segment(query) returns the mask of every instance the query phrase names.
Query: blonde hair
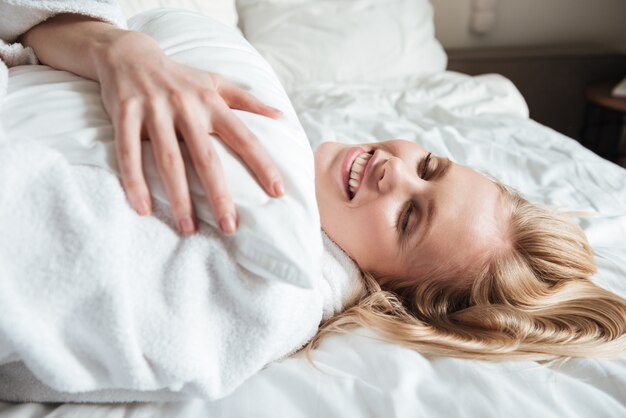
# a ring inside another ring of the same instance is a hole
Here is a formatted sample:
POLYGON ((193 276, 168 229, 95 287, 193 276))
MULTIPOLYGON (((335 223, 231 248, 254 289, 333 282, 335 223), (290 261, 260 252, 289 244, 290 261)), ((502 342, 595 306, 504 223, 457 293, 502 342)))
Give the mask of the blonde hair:
POLYGON ((387 341, 398 343, 421 353, 484 360, 564 360, 574 357, 616 358, 626 354, 626 300, 592 282, 589 278, 596 271, 592 250, 582 229, 566 215, 530 203, 513 190, 497 183, 502 192, 503 201, 508 211, 508 229, 505 233, 511 245, 495 250, 471 270, 437 269, 419 280, 398 280, 386 282, 383 289, 372 275, 362 272, 361 293, 352 306, 323 323, 315 336, 303 349, 307 357, 325 336, 359 326, 370 328, 387 341), (460 274, 471 280, 459 281, 460 274), (469 284, 460 287, 459 282, 469 284))

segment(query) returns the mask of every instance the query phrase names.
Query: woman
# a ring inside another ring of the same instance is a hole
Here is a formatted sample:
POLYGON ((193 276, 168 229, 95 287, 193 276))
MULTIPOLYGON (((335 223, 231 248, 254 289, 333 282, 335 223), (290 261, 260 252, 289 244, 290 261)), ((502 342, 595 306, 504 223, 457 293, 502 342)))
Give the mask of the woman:
MULTIPOLYGON (((355 148, 326 142, 315 151, 317 198, 324 230, 363 270, 363 288, 354 305, 325 323, 307 348, 312 349, 324 335, 358 324, 376 329, 384 338, 427 353, 487 359, 547 359, 583 356, 617 357, 626 354, 626 301, 592 283, 588 278, 595 270, 591 249, 581 229, 567 218, 532 205, 512 191, 470 169, 431 154, 414 143, 393 141, 355 148)), ((190 148, 193 161, 212 152, 210 142, 199 140, 208 132, 216 132, 224 142, 236 148, 270 195, 282 195, 280 176, 248 130, 229 113, 228 106, 275 117, 279 114, 217 76, 171 62, 149 38, 89 18, 62 14, 30 30, 21 40, 33 48, 44 63, 98 80, 102 86, 103 100, 115 126, 123 184, 131 204, 141 215, 150 213, 150 199, 140 165, 139 152, 142 129, 155 144, 156 158, 180 231, 188 234, 195 229, 191 202, 176 139, 178 131, 190 148)), ((225 233, 234 233, 237 222, 234 208, 226 190, 217 160, 207 171, 199 173, 212 208, 225 233)))
POLYGON ((493 360, 522 359, 542 360, 573 357, 618 357, 626 354, 626 300, 595 285, 589 278, 595 271, 593 252, 581 228, 565 216, 531 204, 515 192, 469 168, 428 152, 418 145, 407 141, 388 141, 354 147, 335 143, 324 143, 315 150, 317 198, 324 230, 362 268, 364 288, 355 305, 327 321, 306 348, 311 349, 326 335, 357 324, 373 328, 385 338, 424 353, 493 360))

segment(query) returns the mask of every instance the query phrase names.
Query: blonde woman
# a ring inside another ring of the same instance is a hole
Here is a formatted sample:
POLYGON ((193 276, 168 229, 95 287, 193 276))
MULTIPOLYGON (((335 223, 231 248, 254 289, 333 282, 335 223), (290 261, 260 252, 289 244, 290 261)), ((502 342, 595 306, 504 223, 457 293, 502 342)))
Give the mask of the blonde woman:
POLYGON ((626 300, 594 284, 589 278, 595 271, 593 252, 581 228, 565 216, 529 203, 517 193, 469 168, 433 154, 412 142, 396 140, 358 146, 326 142, 315 150, 317 198, 324 230, 357 264, 363 272, 361 287, 345 311, 325 322, 306 348, 310 351, 325 335, 358 325, 373 328, 384 338, 424 353, 477 359, 498 360, 520 359, 541 360, 586 356, 614 358, 626 355, 626 300))
MULTIPOLYGON (((521 359, 544 360, 583 356, 618 357, 626 354, 626 300, 599 287, 588 278, 595 272, 593 253, 581 229, 565 216, 534 206, 509 189, 469 169, 406 141, 391 141, 355 147, 333 143, 322 143, 315 152, 317 197, 323 229, 364 271, 360 288, 346 310, 325 322, 306 348, 311 350, 325 335, 359 325, 373 328, 384 338, 425 353, 494 360, 521 359)), ((151 204, 139 160, 141 126, 153 133, 158 156, 174 156, 176 161, 159 167, 180 232, 191 233, 196 227, 187 185, 183 177, 175 130, 183 133, 184 139, 199 156, 208 151, 210 141, 195 141, 189 120, 201 120, 227 144, 247 143, 248 154, 241 156, 269 195, 279 197, 283 192, 279 173, 248 130, 229 113, 229 106, 277 118, 280 114, 217 76, 172 63, 148 37, 77 15, 59 15, 31 29, 20 40, 35 49, 42 62, 98 80, 102 84, 103 100, 115 126, 124 188, 133 207, 141 214, 149 214, 151 204), (190 101, 181 107, 178 102, 183 92, 190 101)), ((226 188, 218 161, 201 174, 208 198, 225 234, 233 233, 237 226, 236 212, 226 188)))

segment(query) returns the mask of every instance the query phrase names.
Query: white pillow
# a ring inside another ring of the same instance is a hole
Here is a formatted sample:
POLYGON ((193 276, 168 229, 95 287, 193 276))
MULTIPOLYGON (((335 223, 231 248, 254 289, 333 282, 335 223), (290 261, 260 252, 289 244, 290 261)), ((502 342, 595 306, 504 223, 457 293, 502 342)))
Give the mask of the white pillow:
POLYGON ((161 7, 178 8, 196 12, 215 19, 231 27, 236 27, 238 18, 235 6, 235 0, 135 0, 118 0, 119 3, 127 19, 141 12, 150 10, 161 7))
MULTIPOLYGON (((250 86, 250 92, 264 102, 283 111, 283 116, 277 120, 241 111, 233 111, 256 135, 277 165, 284 178, 286 195, 278 199, 268 197, 243 165, 214 137, 214 143, 224 169, 228 186, 238 210, 240 228, 232 238, 227 238, 237 262, 243 268, 263 278, 280 280, 302 287, 312 287, 321 276, 320 261, 322 250, 319 216, 315 199, 313 155, 305 134, 287 96, 270 66, 237 31, 211 19, 191 12, 161 9, 141 14, 128 22, 130 27, 148 34, 157 40, 166 53, 177 61, 220 74, 234 82, 250 86)), ((93 165, 117 171, 112 125, 101 103, 98 83, 75 76, 68 81, 69 74, 40 66, 32 66, 27 78, 22 74, 23 85, 14 86, 15 94, 7 96, 1 115, 8 137, 37 139, 62 152, 72 163, 93 165)), ((168 203, 152 154, 149 141, 144 141, 142 146, 145 173, 153 196, 163 202, 168 203)), ((200 183, 194 173, 188 170, 192 195, 198 217, 216 227, 200 183)), ((187 160, 186 149, 182 147, 187 160)))
POLYGON ((288 91, 304 83, 315 82, 377 82, 391 80, 397 81, 412 77, 445 71, 447 59, 442 47, 434 36, 433 9, 428 0, 238 0, 239 25, 246 37, 273 66, 288 91))

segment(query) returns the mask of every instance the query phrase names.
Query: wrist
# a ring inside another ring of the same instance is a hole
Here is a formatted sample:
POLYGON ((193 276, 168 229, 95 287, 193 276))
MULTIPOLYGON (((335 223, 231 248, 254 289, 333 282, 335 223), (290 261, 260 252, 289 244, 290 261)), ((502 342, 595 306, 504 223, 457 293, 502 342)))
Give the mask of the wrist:
POLYGON ((118 69, 131 67, 136 63, 141 63, 144 59, 153 58, 159 56, 162 52, 158 44, 149 36, 140 32, 119 29, 115 29, 106 32, 97 41, 92 43, 90 51, 91 58, 95 64, 97 75, 97 81, 102 82, 105 77, 109 76, 118 69))
POLYGON ((102 52, 106 50, 108 45, 121 36, 125 31, 117 28, 108 23, 86 16, 68 13, 61 13, 35 26, 21 36, 20 41, 26 46, 32 47, 41 62, 54 68, 69 71, 87 78, 97 80, 99 57, 102 52))
POLYGON ((115 29, 103 33, 90 44, 89 55, 95 65, 97 80, 103 82, 103 76, 122 63, 126 57, 124 55, 124 45, 134 34, 130 31, 115 29))

